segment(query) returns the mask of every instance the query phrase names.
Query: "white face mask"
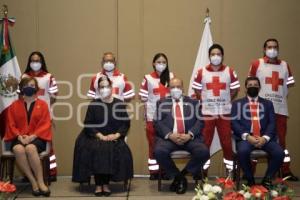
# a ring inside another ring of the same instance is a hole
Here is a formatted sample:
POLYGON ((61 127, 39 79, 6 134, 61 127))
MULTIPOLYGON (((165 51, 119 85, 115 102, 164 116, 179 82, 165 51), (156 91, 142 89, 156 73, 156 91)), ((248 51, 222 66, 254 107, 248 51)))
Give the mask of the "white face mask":
POLYGON ((266 56, 270 58, 276 58, 278 55, 278 50, 274 48, 270 48, 272 49, 267 49, 266 52, 266 56))
POLYGON ((103 65, 104 70, 108 72, 110 72, 114 70, 115 66, 116 65, 112 62, 105 62, 103 65))
POLYGON ((176 100, 180 99, 182 95, 183 92, 182 89, 176 88, 172 88, 170 91, 171 97, 176 100))
POLYGON ((155 66, 156 71, 160 72, 160 73, 164 71, 166 68, 166 64, 157 63, 155 66))
POLYGON ((111 88, 107 87, 103 87, 105 88, 101 88, 99 91, 101 100, 102 99, 109 97, 111 94, 111 88))
POLYGON ((214 64, 212 65, 217 66, 221 64, 222 60, 222 56, 216 55, 210 57, 211 64, 214 64))
POLYGON ((33 71, 39 71, 41 68, 41 63, 39 62, 32 62, 31 61, 30 66, 33 71))

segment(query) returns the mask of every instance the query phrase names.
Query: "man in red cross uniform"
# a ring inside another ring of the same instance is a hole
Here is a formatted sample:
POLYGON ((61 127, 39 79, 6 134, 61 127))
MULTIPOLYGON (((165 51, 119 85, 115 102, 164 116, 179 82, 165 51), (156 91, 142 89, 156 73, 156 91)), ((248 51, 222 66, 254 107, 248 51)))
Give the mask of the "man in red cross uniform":
POLYGON ((289 176, 288 180, 295 181, 300 180, 290 171, 290 157, 287 149, 286 148, 287 121, 288 115, 287 97, 288 93, 288 88, 294 85, 295 82, 289 66, 286 61, 278 59, 279 47, 279 42, 275 39, 272 38, 265 41, 264 46, 264 57, 256 60, 252 63, 250 69, 249 76, 254 76, 258 77, 261 83, 261 89, 259 93, 259 96, 267 99, 272 101, 275 109, 276 117, 276 123, 279 141, 280 146, 284 149, 285 155, 283 164, 281 168, 283 177, 289 176))
POLYGON ((88 97, 95 98, 99 98, 98 81, 100 77, 104 75, 108 76, 112 83, 113 90, 112 91, 113 96, 123 101, 130 101, 135 95, 134 90, 131 84, 128 82, 127 77, 116 68, 116 60, 114 55, 110 52, 106 52, 103 56, 101 66, 102 64, 102 70, 93 77, 90 84, 90 88, 87 94, 88 97))
MULTIPOLYGON (((237 95, 240 85, 236 72, 230 67, 223 64, 224 51, 221 45, 217 44, 213 44, 209 49, 210 64, 207 66, 200 69, 195 78, 192 86, 198 98, 202 103, 202 113, 204 117, 205 126, 204 127, 203 133, 206 145, 210 148, 216 128, 218 133, 223 151, 224 163, 228 174, 233 168, 233 155, 231 143, 231 125, 229 117, 231 110, 231 100, 237 95)), ((210 160, 205 164, 204 169, 206 170, 209 166, 210 160)))

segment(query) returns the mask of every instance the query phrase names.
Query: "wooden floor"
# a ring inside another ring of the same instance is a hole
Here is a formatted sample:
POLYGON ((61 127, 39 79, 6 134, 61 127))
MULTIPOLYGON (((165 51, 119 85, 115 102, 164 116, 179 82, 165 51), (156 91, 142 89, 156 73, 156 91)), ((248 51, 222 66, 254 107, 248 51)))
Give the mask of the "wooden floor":
MULTIPOLYGON (((194 189, 195 185, 194 181, 189 181, 188 190, 186 194, 182 195, 178 195, 175 193, 173 193, 168 190, 170 181, 163 181, 162 190, 161 192, 158 192, 157 187, 157 181, 151 181, 146 178, 134 178, 131 182, 129 191, 124 191, 122 183, 111 183, 111 189, 113 193, 109 199, 116 200, 123 200, 127 199, 134 200, 180 200, 182 199, 191 200, 195 193, 194 189)), ((88 186, 89 185, 84 185, 81 192, 79 190, 79 184, 72 183, 70 177, 58 177, 57 182, 52 183, 50 187, 51 191, 51 197, 46 199, 68 199, 72 200, 83 199, 97 199, 102 198, 104 199, 108 197, 96 197, 93 195, 94 185, 88 186)), ((15 183, 17 186, 17 190, 16 194, 9 199, 25 199, 23 200, 35 199, 31 193, 31 186, 27 183, 23 183, 16 181, 15 183)), ((290 182, 291 187, 296 191, 296 197, 293 199, 300 199, 300 182, 290 182)), ((42 199, 41 197, 38 199, 42 199)))

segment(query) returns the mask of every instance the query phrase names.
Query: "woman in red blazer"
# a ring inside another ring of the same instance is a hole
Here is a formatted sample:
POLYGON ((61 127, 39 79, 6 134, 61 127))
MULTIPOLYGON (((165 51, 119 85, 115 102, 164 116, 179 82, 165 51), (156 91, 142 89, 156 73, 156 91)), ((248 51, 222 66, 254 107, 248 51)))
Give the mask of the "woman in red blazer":
POLYGON ((7 125, 4 138, 5 141, 11 141, 11 148, 16 158, 17 163, 20 169, 28 178, 32 186, 32 194, 35 196, 50 196, 50 189, 44 184, 42 168, 39 156, 39 153, 45 150, 47 141, 51 141, 52 137, 51 125, 51 121, 48 106, 46 102, 37 98, 36 93, 38 90, 38 84, 36 78, 23 78, 20 83, 21 98, 17 100, 8 108, 7 125))

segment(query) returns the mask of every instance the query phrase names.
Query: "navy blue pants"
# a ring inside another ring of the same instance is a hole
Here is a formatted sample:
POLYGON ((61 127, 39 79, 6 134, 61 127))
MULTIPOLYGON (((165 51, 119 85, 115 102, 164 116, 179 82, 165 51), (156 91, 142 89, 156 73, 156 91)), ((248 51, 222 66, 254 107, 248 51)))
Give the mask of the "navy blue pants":
MULTIPOLYGON (((278 143, 274 142, 275 141, 270 141, 265 144, 261 149, 265 151, 269 154, 268 165, 268 167, 265 174, 265 177, 273 177, 274 174, 278 171, 282 164, 284 157, 284 152, 278 143)), ((254 181, 254 177, 251 169, 251 165, 250 154, 255 148, 254 146, 247 141, 239 141, 237 144, 237 152, 240 165, 243 171, 245 176, 248 181, 254 181)))
POLYGON ((184 150, 188 151, 191 155, 191 158, 184 169, 193 174, 195 176, 199 175, 204 164, 209 158, 210 156, 209 151, 205 144, 198 138, 189 141, 183 145, 178 145, 169 140, 162 139, 157 137, 154 152, 155 157, 159 164, 164 170, 167 175, 171 178, 173 178, 180 173, 179 169, 176 166, 173 160, 172 158, 171 160, 170 154, 174 151, 180 150, 184 150))

